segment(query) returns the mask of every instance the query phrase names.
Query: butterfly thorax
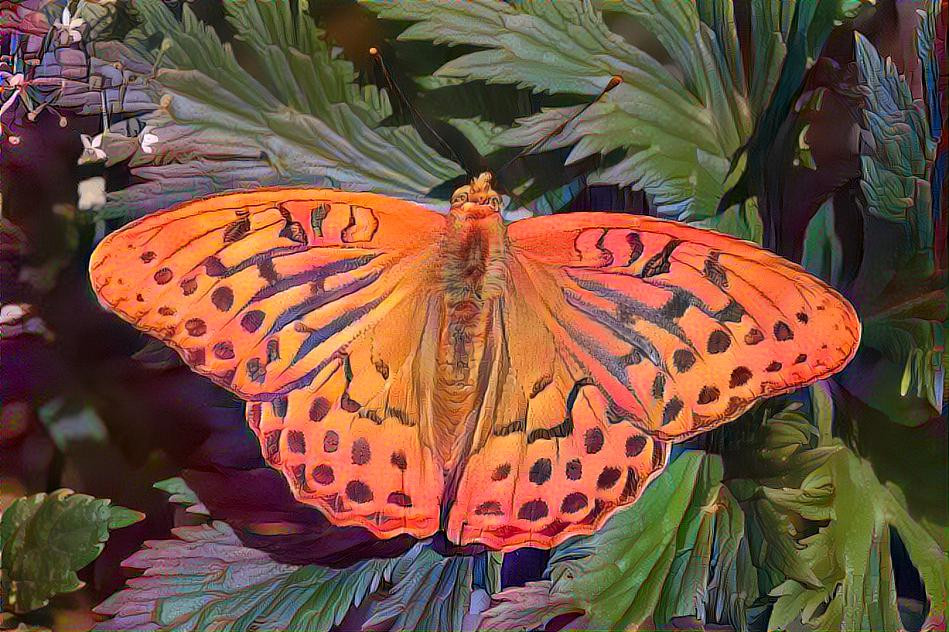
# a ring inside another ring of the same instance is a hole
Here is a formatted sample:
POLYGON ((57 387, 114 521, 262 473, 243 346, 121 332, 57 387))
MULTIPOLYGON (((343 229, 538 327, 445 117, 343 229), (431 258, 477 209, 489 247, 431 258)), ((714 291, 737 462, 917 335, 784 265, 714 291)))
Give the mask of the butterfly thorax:
MULTIPOLYGON (((486 203, 488 198, 482 197, 475 180, 460 205, 455 203, 460 198, 455 194, 441 249, 441 276, 444 325, 440 334, 434 406, 434 443, 445 472, 454 468, 469 443, 475 411, 482 395, 479 374, 491 325, 491 309, 504 288, 504 262, 505 258, 504 225, 495 207, 486 203)), ((486 186, 485 192, 489 197, 496 194, 486 186)))

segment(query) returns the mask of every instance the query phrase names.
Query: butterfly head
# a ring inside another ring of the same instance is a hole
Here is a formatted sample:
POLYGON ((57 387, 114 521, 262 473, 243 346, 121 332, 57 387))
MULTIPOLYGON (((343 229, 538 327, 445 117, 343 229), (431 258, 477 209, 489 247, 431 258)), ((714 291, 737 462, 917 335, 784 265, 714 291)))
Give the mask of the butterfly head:
POLYGON ((478 219, 487 217, 501 212, 501 197, 491 186, 492 175, 486 171, 472 180, 470 184, 457 188, 451 197, 451 214, 460 219, 478 219))

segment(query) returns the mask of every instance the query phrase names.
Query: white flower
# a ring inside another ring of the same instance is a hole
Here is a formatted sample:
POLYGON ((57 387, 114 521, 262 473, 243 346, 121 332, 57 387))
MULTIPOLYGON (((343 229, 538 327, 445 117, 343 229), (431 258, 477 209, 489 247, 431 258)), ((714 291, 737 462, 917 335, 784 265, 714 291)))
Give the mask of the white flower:
POLYGON ((83 146, 83 152, 78 161, 79 165, 90 163, 101 162, 107 160, 107 153, 101 148, 104 135, 100 133, 94 137, 85 134, 81 134, 83 146))
POLYGON ((69 42, 78 42, 81 38, 81 33, 79 29, 84 23, 83 18, 72 17, 68 5, 64 9, 60 20, 54 23, 54 27, 67 35, 69 42))
POLYGON ((25 82, 24 74, 20 73, 14 74, 4 73, 6 75, 5 79, 7 80, 5 82, 8 88, 20 88, 25 82))
POLYGON ((21 92, 26 86, 23 74, 19 73, 15 74, 3 73, 5 81, 0 89, 13 89, 12 93, 0 106, 0 117, 10 107, 11 107, 19 96, 21 92))
POLYGON ((0 307, 0 325, 9 325, 21 320, 28 312, 28 306, 25 304, 8 304, 0 307))
POLYGON ((77 207, 81 211, 94 210, 102 207, 106 201, 106 183, 104 178, 100 176, 96 176, 79 182, 78 187, 78 193, 79 199, 77 207))
POLYGON ((152 146, 159 141, 158 135, 152 134, 148 125, 142 131, 139 140, 143 152, 150 155, 154 150, 152 146))

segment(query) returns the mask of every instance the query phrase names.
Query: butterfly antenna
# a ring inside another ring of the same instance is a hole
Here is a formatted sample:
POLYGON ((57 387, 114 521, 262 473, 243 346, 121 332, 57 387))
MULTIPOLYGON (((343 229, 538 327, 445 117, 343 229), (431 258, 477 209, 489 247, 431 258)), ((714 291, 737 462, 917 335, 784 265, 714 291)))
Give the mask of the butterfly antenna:
POLYGON ((442 136, 429 124, 427 120, 406 97, 396 82, 392 79, 385 62, 379 50, 375 47, 370 47, 369 54, 378 65, 382 72, 387 88, 397 96, 399 102, 409 109, 413 119, 422 125, 430 133, 435 137, 442 146, 465 171, 470 177, 476 173, 469 168, 466 162, 442 136))
MULTIPOLYGON (((535 150, 535 149, 561 133, 569 124, 581 116, 590 107, 601 99, 606 94, 622 83, 622 78, 615 74, 600 93, 592 100, 571 116, 566 117, 564 121, 551 131, 538 140, 523 149, 516 155, 503 164, 498 170, 499 174, 505 172, 508 167, 516 161, 535 150)), ((511 196, 522 209, 526 206, 520 198, 511 190, 509 190, 511 196)))
POLYGON ((546 134, 541 138, 523 149, 516 155, 505 163, 498 171, 503 171, 517 160, 534 151, 534 150, 562 132, 567 126, 586 112, 588 108, 595 104, 609 92, 622 83, 622 79, 619 75, 614 75, 600 93, 592 100, 575 113, 565 118, 563 122, 554 129, 546 134))

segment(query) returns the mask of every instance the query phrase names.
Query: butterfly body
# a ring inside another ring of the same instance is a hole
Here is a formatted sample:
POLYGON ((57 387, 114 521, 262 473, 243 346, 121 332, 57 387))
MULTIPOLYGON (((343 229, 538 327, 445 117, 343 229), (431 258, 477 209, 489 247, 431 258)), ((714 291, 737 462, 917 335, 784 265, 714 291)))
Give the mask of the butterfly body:
POLYGON ((574 213, 504 223, 488 176, 456 191, 447 215, 380 195, 317 189, 267 189, 216 196, 150 215, 108 236, 92 256, 89 275, 101 302, 137 327, 171 345, 196 370, 246 400, 247 422, 259 438, 264 459, 282 472, 299 501, 318 507, 335 525, 366 527, 381 538, 406 533, 425 538, 442 528, 451 540, 507 550, 526 545, 550 547, 572 535, 593 532, 616 510, 635 501, 668 459, 668 445, 733 419, 761 398, 796 388, 840 370, 854 354, 861 329, 851 306, 833 290, 797 267, 745 241, 671 222, 622 214, 574 213))
POLYGON ((447 478, 456 469, 468 446, 473 429, 473 415, 483 396, 484 380, 478 378, 484 369, 484 352, 492 335, 491 320, 491 307, 497 303, 508 280, 505 259, 506 250, 504 226, 499 213, 489 206, 475 207, 469 206, 464 212, 452 213, 446 218, 444 236, 439 251, 441 284, 438 288, 443 317, 438 329, 441 333, 437 362, 438 370, 433 390, 434 404, 434 443, 447 478))

